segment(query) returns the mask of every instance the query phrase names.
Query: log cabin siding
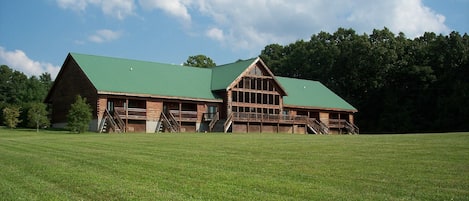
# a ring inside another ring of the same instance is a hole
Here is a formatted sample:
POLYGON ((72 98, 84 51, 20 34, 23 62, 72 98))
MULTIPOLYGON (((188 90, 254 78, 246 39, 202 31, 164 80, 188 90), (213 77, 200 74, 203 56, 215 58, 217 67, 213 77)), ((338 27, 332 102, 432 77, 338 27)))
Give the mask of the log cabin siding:
POLYGON ((60 72, 59 72, 61 79, 56 79, 53 86, 46 100, 46 103, 50 104, 52 109, 51 120, 54 123, 62 124, 67 122, 67 115, 70 108, 71 104, 75 102, 77 94, 87 99, 87 103, 90 104, 93 113, 92 118, 96 120, 98 116, 97 112, 98 108, 97 97, 97 91, 80 68, 76 62, 71 58, 70 61, 65 63, 60 72))

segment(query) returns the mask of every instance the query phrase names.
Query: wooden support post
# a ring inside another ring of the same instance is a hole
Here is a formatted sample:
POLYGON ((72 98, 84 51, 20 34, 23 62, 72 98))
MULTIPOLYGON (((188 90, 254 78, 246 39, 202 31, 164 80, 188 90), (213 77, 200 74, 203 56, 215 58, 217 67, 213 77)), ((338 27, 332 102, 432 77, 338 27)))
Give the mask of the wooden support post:
POLYGON ((126 100, 124 108, 126 120, 125 121, 124 132, 127 132, 128 130, 128 107, 129 101, 127 97, 126 100))

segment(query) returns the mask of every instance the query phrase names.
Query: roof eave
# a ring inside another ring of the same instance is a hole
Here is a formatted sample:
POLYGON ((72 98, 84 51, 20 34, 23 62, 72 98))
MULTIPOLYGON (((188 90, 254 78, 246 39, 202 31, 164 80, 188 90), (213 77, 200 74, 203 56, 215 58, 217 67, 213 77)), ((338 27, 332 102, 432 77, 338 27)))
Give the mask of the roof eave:
POLYGON ((283 107, 294 108, 305 109, 322 110, 335 111, 348 112, 355 113, 359 111, 357 109, 353 109, 335 108, 325 107, 307 106, 302 106, 294 105, 284 104, 283 107))
POLYGON ((159 99, 184 100, 194 101, 207 102, 221 103, 224 101, 221 99, 210 99, 198 98, 184 97, 168 96, 158 95, 148 94, 128 93, 122 92, 102 91, 98 91, 98 95, 108 95, 127 96, 145 98, 155 98, 159 99))

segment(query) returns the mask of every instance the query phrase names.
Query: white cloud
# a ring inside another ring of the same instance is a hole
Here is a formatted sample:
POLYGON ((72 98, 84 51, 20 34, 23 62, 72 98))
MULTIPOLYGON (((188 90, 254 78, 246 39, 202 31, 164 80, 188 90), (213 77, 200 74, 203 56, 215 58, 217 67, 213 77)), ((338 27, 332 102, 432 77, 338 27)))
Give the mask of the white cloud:
POLYGON ((141 7, 142 7, 147 10, 158 9, 162 10, 167 13, 173 16, 181 19, 186 22, 190 22, 191 21, 191 17, 188 11, 188 5, 189 5, 191 1, 177 0, 140 0, 139 2, 141 7))
POLYGON ((89 41, 97 43, 101 43, 108 42, 115 40, 116 40, 122 36, 120 35, 122 35, 120 31, 114 31, 107 29, 102 29, 97 31, 95 31, 97 32, 87 38, 89 39, 89 41))
MULTIPOLYGON (((387 1, 365 0, 250 0, 246 1, 232 0, 89 0, 56 0, 61 8, 85 12, 88 6, 95 6, 101 8, 103 13, 121 19, 133 14, 137 6, 147 11, 161 11, 180 20, 183 25, 193 24, 196 26, 186 26, 190 29, 193 28, 201 30, 205 36, 237 49, 250 49, 256 51, 270 43, 287 44, 299 39, 308 39, 311 35, 322 31, 333 33, 340 27, 352 28, 360 34, 365 32, 369 33, 374 29, 381 29, 386 26, 395 33, 403 32, 409 37, 417 37, 425 32, 448 33, 449 29, 445 24, 445 17, 437 13, 424 5, 422 0, 393 0, 387 1)), ((104 42, 104 37, 95 34, 92 40, 96 42, 100 41, 104 42)), ((189 30, 192 34, 195 30, 189 30)))
POLYGON ((224 35, 223 30, 216 28, 212 28, 207 30, 206 35, 210 38, 220 41, 223 41, 224 37, 224 35))
POLYGON ((360 34, 365 32, 369 33, 374 29, 381 29, 385 27, 396 33, 403 32, 409 37, 416 37, 427 31, 442 33, 447 33, 449 29, 444 23, 444 16, 436 13, 423 5, 422 0, 396 0, 388 1, 360 0, 356 1, 348 0, 255 0, 249 1, 227 0, 223 1, 207 0, 187 0, 183 5, 189 5, 193 8, 192 12, 199 12, 200 15, 209 17, 213 24, 208 26, 215 27, 206 32, 206 36, 215 40, 226 42, 233 47, 244 49, 261 48, 270 43, 289 43, 299 39, 308 39, 311 35, 321 31, 334 32, 340 27, 352 28, 360 34), (223 37, 218 37, 217 33, 223 33, 223 37))
POLYGON ((96 6, 101 8, 102 12, 106 15, 114 17, 121 20, 130 15, 134 15, 135 5, 134 0, 56 0, 59 6, 63 9, 68 9, 73 10, 79 12, 85 12, 88 6, 96 6))
POLYGON ((7 65, 11 68, 24 73, 29 76, 34 75, 38 76, 45 72, 49 72, 54 80, 60 69, 60 66, 57 66, 50 63, 44 62, 35 61, 29 58, 26 53, 21 50, 8 51, 4 49, 4 48, 0 46, 0 60, 1 64, 7 65))
POLYGON ((395 7, 392 14, 394 17, 392 22, 390 26, 391 29, 401 31, 405 33, 409 36, 414 37, 422 35, 423 31, 434 32, 449 32, 449 28, 444 24, 445 20, 445 16, 436 13, 429 8, 424 6, 421 1, 416 0, 412 1, 405 0, 401 0, 400 4, 395 7))
POLYGON ((86 8, 88 4, 88 0, 57 0, 58 6, 64 9, 70 9, 79 12, 83 12, 86 8))

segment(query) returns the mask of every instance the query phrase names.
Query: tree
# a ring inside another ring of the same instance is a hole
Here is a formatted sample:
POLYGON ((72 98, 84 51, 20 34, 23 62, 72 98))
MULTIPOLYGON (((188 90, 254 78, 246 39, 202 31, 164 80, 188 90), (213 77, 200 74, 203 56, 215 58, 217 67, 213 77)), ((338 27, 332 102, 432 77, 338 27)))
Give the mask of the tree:
POLYGON ((194 56, 189 56, 186 62, 183 63, 184 66, 199 67, 208 68, 217 66, 211 58, 204 55, 196 55, 194 56))
POLYGON ((89 124, 92 118, 92 110, 90 105, 86 103, 86 98, 83 98, 79 95, 77 95, 75 103, 72 104, 67 116, 68 121, 67 128, 72 132, 76 132, 80 133, 85 131, 88 130, 89 124))
POLYGON ((4 122, 7 127, 12 128, 16 128, 17 124, 21 122, 18 118, 20 115, 20 108, 16 107, 7 107, 3 109, 4 122))
POLYGON ((36 127, 36 131, 38 132, 39 131, 39 127, 45 126, 49 126, 50 122, 47 116, 48 114, 46 107, 46 105, 42 103, 33 103, 29 109, 28 112, 27 116, 28 118, 28 126, 31 127, 36 127))
POLYGON ((313 35, 309 41, 300 40, 283 46, 276 44, 267 45, 260 56, 272 70, 275 75, 320 81, 353 105, 360 111, 354 116, 362 131, 369 132, 417 132, 468 131, 469 107, 466 103, 469 96, 469 35, 452 32, 446 36, 441 34, 427 33, 420 37, 413 39, 409 39, 402 33, 396 35, 385 27, 381 30, 375 29, 370 35, 364 34, 359 35, 352 29, 339 28, 336 32, 332 33, 321 32, 313 35))

